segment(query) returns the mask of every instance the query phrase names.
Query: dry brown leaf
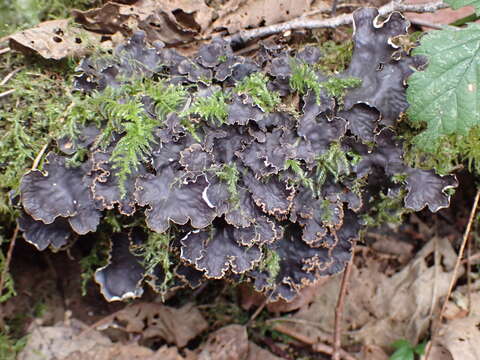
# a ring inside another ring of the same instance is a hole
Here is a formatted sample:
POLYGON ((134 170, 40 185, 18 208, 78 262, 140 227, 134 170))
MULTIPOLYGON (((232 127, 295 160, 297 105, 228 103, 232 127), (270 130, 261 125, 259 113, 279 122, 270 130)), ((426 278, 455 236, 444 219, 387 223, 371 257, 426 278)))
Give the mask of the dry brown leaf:
POLYGON ((254 343, 253 342, 249 342, 249 349, 247 358, 244 360, 282 360, 282 359, 272 354, 268 351, 264 349, 263 349, 254 343))
MULTIPOLYGON (((127 344, 113 343, 105 336, 101 333, 96 331, 89 331, 81 336, 78 335, 86 328, 86 325, 77 320, 73 319, 66 323, 61 323, 54 326, 34 328, 29 335, 27 343, 25 347, 19 355, 17 360, 128 360, 186 360, 178 352, 176 348, 164 346, 159 349, 155 352, 145 347, 134 344, 127 344)), ((191 356, 188 360, 195 360, 191 356)))
MULTIPOLYGON (((440 299, 446 295, 456 255, 447 239, 437 239, 429 242, 425 246, 410 263, 399 272, 390 277, 383 274, 377 262, 369 260, 362 269, 353 268, 343 317, 346 322, 344 343, 361 343, 367 345, 375 345, 386 348, 394 341, 403 338, 415 343, 425 334, 431 319, 432 304, 437 309, 440 299), (427 259, 436 249, 442 265, 430 266, 427 259)), ((300 324, 285 322, 292 331, 316 341, 322 341, 333 329, 335 303, 336 304, 341 276, 334 276, 320 288, 312 304, 299 310, 292 318, 300 320, 300 324)), ((463 269, 458 275, 462 275, 463 269)))
POLYGON ((212 29, 216 30, 221 29, 225 29, 231 34, 249 28, 255 28, 259 26, 265 26, 289 20, 300 16, 304 13, 311 9, 313 0, 235 0, 226 3, 219 13, 219 18, 212 24, 212 29))
MULTIPOLYGON (((71 26, 70 27, 68 18, 61 20, 54 20, 43 22, 33 28, 18 32, 8 37, 11 48, 25 53, 35 52, 47 59, 53 59, 58 60, 70 56, 84 56, 88 47, 94 44, 100 44, 100 35, 93 34, 71 26)), ((101 45, 107 48, 111 48, 112 44, 106 42, 101 45)))
POLYGON ((202 1, 178 0, 166 0, 162 1, 148 0, 138 0, 130 4, 123 4, 113 1, 108 2, 100 8, 83 11, 76 10, 73 12, 76 22, 83 25, 88 30, 108 34, 120 33, 127 38, 134 31, 140 29, 146 32, 148 41, 153 42, 159 40, 167 44, 175 44, 190 41, 207 27, 212 20, 213 10, 202 1))
POLYGON ((249 345, 246 328, 240 325, 231 325, 224 327, 211 334, 206 342, 202 347, 201 351, 199 354, 198 360, 244 360, 247 358, 249 350, 249 345))
POLYGON ((387 355, 383 349, 378 346, 372 345, 366 345, 362 347, 361 359, 364 360, 388 360, 389 356, 387 355))
POLYGON ((193 304, 188 304, 179 309, 170 307, 155 303, 141 303, 128 307, 118 312, 113 321, 116 328, 120 328, 129 333, 141 334, 144 339, 153 338, 162 338, 168 343, 175 344, 179 347, 183 347, 192 339, 208 328, 208 324, 199 311, 193 304))

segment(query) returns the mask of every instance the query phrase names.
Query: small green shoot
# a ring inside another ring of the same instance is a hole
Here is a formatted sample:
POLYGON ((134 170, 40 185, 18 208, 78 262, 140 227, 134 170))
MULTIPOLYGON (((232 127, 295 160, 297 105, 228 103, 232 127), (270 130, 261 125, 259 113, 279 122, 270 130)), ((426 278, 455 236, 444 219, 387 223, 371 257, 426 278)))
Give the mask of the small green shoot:
POLYGON ((333 176, 336 183, 340 177, 340 176, 349 174, 351 170, 350 166, 350 162, 347 156, 347 153, 341 149, 341 145, 338 143, 332 143, 328 151, 322 155, 317 157, 316 182, 319 187, 325 183, 326 179, 329 174, 333 176))
POLYGON ((273 284, 280 270, 280 257, 276 251, 268 248, 265 249, 265 257, 261 266, 262 270, 268 271, 269 277, 268 281, 270 285, 274 285, 273 284))
POLYGON ((169 232, 160 234, 155 232, 150 232, 147 241, 142 245, 135 247, 134 251, 136 255, 143 257, 143 263, 147 274, 153 274, 156 267, 161 266, 164 272, 164 279, 157 289, 162 295, 166 293, 168 289, 168 285, 173 278, 173 274, 170 269, 171 268, 170 253, 170 243, 172 238, 169 232))
POLYGON ((236 85, 235 91, 240 94, 246 94, 250 96, 255 104, 260 107, 263 111, 268 112, 272 112, 281 102, 278 92, 269 90, 267 87, 268 78, 264 74, 260 73, 253 73, 244 79, 236 85))
POLYGON ((203 97, 197 98, 193 104, 188 110, 188 114, 196 114, 210 122, 215 125, 222 126, 220 125, 225 124, 228 116, 228 106, 227 104, 228 96, 219 90, 215 92, 209 97, 203 97))
POLYGON ((413 346, 408 340, 402 339, 394 342, 394 343, 390 345, 396 349, 394 353, 390 356, 389 360, 414 360, 416 355, 422 356, 425 352, 426 343, 424 342, 415 346, 413 346))
POLYGON ((316 96, 317 103, 321 103, 321 93, 322 87, 314 70, 314 68, 304 63, 299 63, 291 59, 290 65, 292 70, 292 74, 289 81, 292 89, 302 95, 306 94, 310 90, 314 92, 316 96))
POLYGON ((309 189, 313 192, 314 191, 314 187, 313 180, 306 175, 304 170, 302 169, 300 161, 295 159, 287 159, 285 163, 285 170, 291 169, 298 177, 299 182, 305 187, 309 189))
POLYGON ((239 178, 239 172, 235 164, 232 165, 224 164, 222 168, 213 170, 220 180, 226 182, 228 191, 230 195, 230 202, 238 205, 239 197, 238 188, 237 190, 237 185, 239 178))
POLYGON ((351 77, 349 78, 330 77, 327 81, 320 82, 316 73, 315 72, 314 67, 304 63, 299 63, 293 60, 291 62, 292 74, 290 80, 290 87, 302 95, 306 94, 309 90, 315 93, 317 103, 321 103, 321 92, 323 88, 330 96, 334 97, 341 103, 343 102, 343 98, 347 89, 360 86, 362 82, 361 79, 351 77))

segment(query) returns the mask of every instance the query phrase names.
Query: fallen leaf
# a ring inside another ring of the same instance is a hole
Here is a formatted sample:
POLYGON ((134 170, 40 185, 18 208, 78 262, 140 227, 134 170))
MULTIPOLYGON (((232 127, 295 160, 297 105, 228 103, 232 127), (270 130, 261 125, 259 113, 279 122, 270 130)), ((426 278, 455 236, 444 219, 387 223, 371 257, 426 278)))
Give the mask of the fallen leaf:
POLYGON ((248 355, 245 360, 282 360, 282 359, 274 355, 268 351, 264 349, 263 349, 254 343, 250 341, 249 346, 248 355))
MULTIPOLYGON (((109 338, 97 331, 91 330, 80 336, 79 334, 88 326, 75 319, 71 319, 68 323, 60 323, 54 326, 49 326, 45 327, 37 326, 30 332, 26 346, 18 356, 17 360, 133 360, 187 360, 178 354, 178 350, 173 347, 163 346, 155 352, 148 348, 134 344, 128 344, 112 343, 109 338)), ((191 356, 188 360, 194 360, 191 356)))
POLYGON ((213 11, 203 1, 173 0, 158 1, 150 0, 138 0, 125 4, 115 1, 109 1, 101 7, 85 11, 74 10, 73 14, 76 22, 84 26, 86 30, 108 34, 120 33, 125 37, 129 37, 133 31, 140 29, 146 32, 147 40, 151 42, 159 40, 167 44, 176 44, 193 40, 195 36, 201 33, 212 21, 213 11))
POLYGON ((226 3, 219 12, 219 17, 212 25, 213 30, 225 29, 231 34, 244 29, 253 28, 269 25, 289 20, 300 16, 311 8, 313 0, 233 0, 226 3))
MULTIPOLYGON (((100 44, 100 35, 94 34, 69 25, 69 19, 63 19, 61 20, 54 20, 43 22, 32 28, 18 32, 8 37, 9 45, 12 49, 26 53, 36 52, 44 58, 58 60, 70 56, 81 56, 85 55, 89 46, 100 44)), ((113 44, 104 42, 102 46, 107 48, 111 48, 113 44)))
MULTIPOLYGON (((440 299, 446 295, 457 255, 446 238, 442 239, 438 238, 427 243, 409 263, 402 270, 390 277, 383 273, 378 261, 368 259, 361 268, 353 267, 343 317, 346 323, 345 328, 344 344, 363 344, 369 346, 375 345, 387 349, 392 342, 399 339, 406 339, 415 344, 426 334, 431 318, 431 313, 438 308, 440 299), (438 260, 436 267, 427 261, 436 248, 438 260)), ((311 304, 301 309, 293 316, 294 322, 283 322, 292 332, 313 340, 319 342, 332 332, 334 320, 334 312, 340 285, 341 276, 334 276, 318 290, 315 298, 311 304)), ((464 268, 456 275, 461 276, 464 268)))
POLYGON ((249 345, 246 328, 240 325, 229 325, 218 330, 210 335, 205 343, 202 347, 201 351, 199 354, 198 360, 245 360, 248 355, 249 349, 249 345))
POLYGON ((111 326, 114 324, 115 328, 122 329, 128 333, 141 334, 144 339, 156 338, 160 338, 171 344, 175 344, 180 348, 186 346, 189 341, 208 328, 208 324, 199 311, 193 304, 187 304, 178 309, 155 303, 140 303, 129 307, 117 312, 111 326))

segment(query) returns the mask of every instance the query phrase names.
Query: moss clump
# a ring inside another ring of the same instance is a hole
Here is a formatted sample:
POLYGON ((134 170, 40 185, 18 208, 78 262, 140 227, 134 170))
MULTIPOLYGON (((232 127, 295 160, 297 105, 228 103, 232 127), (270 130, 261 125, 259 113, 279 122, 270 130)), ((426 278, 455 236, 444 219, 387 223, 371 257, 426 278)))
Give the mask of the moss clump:
POLYGON ((336 74, 342 72, 347 68, 350 63, 352 57, 353 51, 353 41, 349 39, 340 43, 339 44, 331 40, 322 43, 320 49, 322 53, 322 56, 318 64, 315 65, 315 67, 325 73, 330 74, 336 74))
POLYGON ((174 276, 171 270, 172 264, 170 257, 170 243, 172 239, 170 232, 164 233, 149 232, 147 240, 143 244, 134 246, 134 253, 143 259, 142 263, 145 268, 145 273, 154 276, 155 271, 159 266, 163 271, 164 277, 161 284, 154 283, 155 290, 164 296, 168 289, 170 283, 174 276))
POLYGON ((358 87, 362 84, 362 80, 358 78, 350 77, 346 78, 330 77, 327 81, 322 83, 322 87, 324 87, 329 95, 336 98, 340 102, 338 103, 343 103, 343 99, 345 95, 347 89, 352 88, 358 87))
POLYGON ((297 176, 298 177, 298 181, 296 181, 312 191, 314 191, 314 184, 312 179, 308 177, 303 169, 300 161, 295 159, 287 159, 285 163, 285 170, 291 169, 297 176))
POLYGON ((16 340, 12 339, 10 335, 2 330, 0 333, 0 359, 5 360, 14 360, 17 358, 17 354, 25 347, 26 343, 26 337, 16 340))
POLYGON ((340 176, 349 174, 351 170, 350 160, 347 155, 348 155, 341 147, 340 143, 331 143, 329 150, 325 153, 317 157, 316 183, 319 187, 324 184, 328 175, 332 175, 334 177, 334 181, 337 182, 340 176))
POLYGON ((332 77, 323 82, 319 81, 318 77, 313 66, 307 64, 291 61, 292 74, 290 80, 290 87, 295 91, 303 95, 312 90, 316 96, 317 103, 321 103, 321 93, 323 88, 327 93, 327 94, 337 99, 339 103, 343 103, 343 99, 347 89, 357 87, 361 85, 361 79, 350 77, 346 78, 332 77))
POLYGON ((236 93, 249 95, 252 99, 254 103, 266 112, 270 112, 274 110, 281 102, 279 94, 275 91, 270 91, 267 87, 268 78, 264 74, 260 73, 253 73, 244 79, 236 85, 235 89, 236 93))
POLYGON ((310 90, 314 92, 316 96, 317 103, 320 103, 320 99, 322 87, 320 83, 313 67, 308 65, 309 64, 298 63, 294 61, 291 61, 292 74, 290 78, 290 87, 295 91, 301 94, 306 94, 310 90))
POLYGON ((207 120, 215 125, 221 125, 225 123, 227 119, 228 115, 228 106, 226 101, 230 97, 219 90, 214 92, 211 96, 205 97, 201 97, 195 100, 195 101, 188 111, 189 114, 195 114, 207 120))
POLYGON ((280 259, 281 261, 279 254, 274 250, 267 248, 266 247, 265 254, 266 252, 265 257, 262 264, 261 265, 261 269, 269 273, 269 278, 268 280, 270 284, 273 284, 276 278, 280 271, 280 259))

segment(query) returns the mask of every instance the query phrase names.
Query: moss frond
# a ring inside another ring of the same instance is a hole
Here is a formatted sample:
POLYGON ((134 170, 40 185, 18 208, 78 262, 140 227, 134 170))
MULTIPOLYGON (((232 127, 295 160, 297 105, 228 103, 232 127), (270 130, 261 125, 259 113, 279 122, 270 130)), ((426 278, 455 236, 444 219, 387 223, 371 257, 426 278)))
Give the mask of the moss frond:
POLYGON ((290 64, 292 70, 292 74, 289 81, 291 88, 295 91, 302 95, 306 94, 310 90, 314 92, 316 96, 317 103, 320 103, 320 99, 322 87, 314 70, 314 68, 304 63, 299 63, 292 60, 290 64))
POLYGON ((239 172, 235 164, 232 165, 225 164, 219 169, 215 169, 215 173, 221 181, 227 182, 227 188, 230 195, 230 201, 235 204, 237 204, 239 200, 239 195, 237 185, 239 178, 239 172))
POLYGON ((188 111, 189 114, 196 114, 210 122, 215 125, 221 125, 225 123, 228 116, 228 108, 227 101, 229 96, 225 94, 221 90, 214 92, 210 97, 203 97, 197 98, 188 111))
POLYGON ((314 190, 314 184, 312 179, 308 177, 303 169, 299 160, 293 159, 287 159, 285 163, 285 170, 291 169, 298 177, 298 182, 299 182, 305 187, 309 189, 313 192, 314 190))
POLYGON ((235 91, 240 94, 246 94, 250 96, 255 104, 259 107, 266 112, 270 112, 274 110, 281 102, 278 92, 269 90, 267 87, 268 78, 264 74, 260 73, 253 73, 244 79, 235 86, 235 91))
POLYGON ((316 172, 316 180, 317 186, 323 185, 328 175, 332 175, 337 182, 341 175, 349 174, 351 170, 350 161, 347 156, 348 155, 341 147, 340 143, 332 143, 328 151, 316 158, 317 163, 316 172))

